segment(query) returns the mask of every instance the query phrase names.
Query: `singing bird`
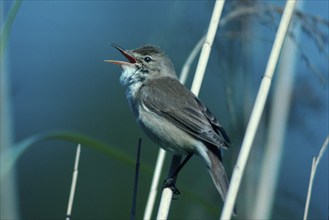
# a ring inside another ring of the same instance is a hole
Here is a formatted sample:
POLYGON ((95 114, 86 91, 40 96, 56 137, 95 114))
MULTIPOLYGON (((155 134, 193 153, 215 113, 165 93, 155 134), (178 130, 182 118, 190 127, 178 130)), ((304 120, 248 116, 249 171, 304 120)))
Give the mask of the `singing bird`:
POLYGON ((165 186, 171 188, 175 193, 179 193, 174 184, 178 173, 183 166, 193 155, 197 155, 202 161, 208 170, 219 193, 224 201, 226 197, 228 188, 228 179, 222 162, 221 149, 227 149, 230 143, 230 139, 223 128, 208 108, 189 90, 178 81, 172 62, 164 53, 160 48, 150 45, 143 46, 139 48, 131 50, 125 50, 115 44, 111 45, 118 49, 129 61, 104 60, 121 66, 123 70, 120 79, 121 84, 127 88, 126 92, 126 96, 138 123, 147 136, 165 150, 176 155, 187 155, 185 159, 171 176, 165 182, 165 186))

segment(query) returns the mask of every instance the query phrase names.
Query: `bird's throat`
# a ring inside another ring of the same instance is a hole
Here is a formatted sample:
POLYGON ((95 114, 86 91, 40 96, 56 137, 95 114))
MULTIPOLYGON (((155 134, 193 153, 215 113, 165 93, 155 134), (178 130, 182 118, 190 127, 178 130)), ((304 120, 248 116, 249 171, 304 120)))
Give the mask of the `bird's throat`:
POLYGON ((125 85, 129 85, 129 84, 133 83, 134 79, 134 76, 137 70, 137 67, 134 65, 123 65, 121 66, 123 70, 121 75, 120 78, 120 83, 125 86, 125 85))

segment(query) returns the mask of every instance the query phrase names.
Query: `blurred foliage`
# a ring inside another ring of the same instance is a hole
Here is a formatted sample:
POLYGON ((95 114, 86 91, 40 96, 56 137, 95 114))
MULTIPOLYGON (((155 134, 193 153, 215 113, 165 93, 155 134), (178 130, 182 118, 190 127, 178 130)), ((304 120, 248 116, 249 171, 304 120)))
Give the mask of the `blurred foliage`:
POLYGON ((2 62, 5 49, 6 49, 8 39, 11 28, 14 21, 17 13, 20 7, 22 0, 15 0, 12 4, 11 8, 7 17, 5 21, 1 21, 1 25, 0 44, 0 62, 2 62))
MULTIPOLYGON (((65 175, 70 153, 61 147, 47 148, 39 144, 53 145, 50 140, 68 141, 92 149, 81 162, 81 170, 85 175, 79 178, 78 185, 82 191, 78 192, 72 216, 80 219, 97 218, 121 219, 129 216, 130 192, 127 188, 131 182, 130 176, 133 172, 135 150, 131 146, 137 145, 137 137, 142 135, 135 124, 118 81, 119 70, 104 64, 102 60, 116 56, 107 45, 111 41, 129 49, 148 43, 160 45, 172 59, 178 69, 190 50, 206 30, 214 2, 173 2, 51 1, 15 1, 1 30, 1 61, 8 41, 10 53, 10 75, 13 89, 9 91, 14 106, 15 143, 11 150, 1 154, 1 163, 7 165, 4 170, 8 171, 16 165, 18 180, 19 203, 23 218, 57 218, 64 215, 67 197, 50 197, 67 191, 59 184, 65 175), (107 157, 92 154, 93 150, 100 152, 107 157), (59 153, 60 161, 54 159, 54 152, 59 153), (16 15, 16 19, 10 36, 8 35, 16 15), (51 176, 45 169, 52 169, 51 176), (60 132, 46 132, 52 130, 60 130, 60 132), (48 195, 46 204, 44 194, 48 195)), ((225 151, 224 161, 230 171, 233 166, 239 149, 258 85, 263 73, 267 58, 282 11, 282 2, 254 1, 226 1, 222 22, 214 45, 205 80, 200 96, 216 114, 234 141, 230 151, 225 151)), ((299 48, 301 60, 293 100, 286 143, 287 147, 278 197, 274 209, 274 217, 300 218, 311 161, 310 154, 314 154, 326 130, 327 110, 328 72, 327 67, 328 55, 328 19, 302 11, 296 11, 294 22, 300 23, 307 38, 295 43, 299 48), (316 55, 314 48, 321 54, 316 55)), ((182 188, 182 195, 173 204, 171 219, 192 218, 217 218, 221 203, 215 189, 211 187, 211 180, 197 162, 191 161, 178 180, 178 188, 182 188)), ((149 184, 157 149, 150 147, 151 143, 146 140, 143 149, 142 169, 137 218, 141 218, 149 188, 149 184)), ((267 126, 267 116, 271 106, 268 106, 259 135, 247 178, 256 181, 258 165, 267 126)), ((314 211, 309 216, 316 218, 327 216, 323 208, 327 200, 323 202, 323 194, 315 192, 311 207, 314 211)), ((238 203, 244 206, 253 199, 244 195, 250 185, 243 188, 238 203)), ((325 179, 320 179, 319 188, 324 189, 325 179)), ((68 189, 70 184, 63 180, 68 189)), ((246 207, 241 207, 242 213, 246 207)))

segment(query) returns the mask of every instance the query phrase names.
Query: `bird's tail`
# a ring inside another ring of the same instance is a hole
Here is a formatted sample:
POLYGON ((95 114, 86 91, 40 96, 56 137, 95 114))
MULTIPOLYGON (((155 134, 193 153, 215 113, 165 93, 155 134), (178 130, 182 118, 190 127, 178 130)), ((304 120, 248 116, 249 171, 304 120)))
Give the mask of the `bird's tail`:
MULTIPOLYGON (((224 203, 226 198, 229 184, 229 181, 224 167, 220 160, 220 156, 219 156, 215 154, 210 150, 206 150, 208 151, 206 153, 208 158, 206 159, 201 155, 200 155, 205 162, 209 172, 216 187, 224 203)), ((234 213, 232 214, 236 215, 236 207, 234 207, 234 213)))
POLYGON ((210 162, 208 169, 209 172, 218 191, 224 203, 224 201, 225 201, 228 189, 229 183, 227 175, 225 171, 225 169, 218 157, 212 151, 208 150, 207 154, 209 158, 210 162))

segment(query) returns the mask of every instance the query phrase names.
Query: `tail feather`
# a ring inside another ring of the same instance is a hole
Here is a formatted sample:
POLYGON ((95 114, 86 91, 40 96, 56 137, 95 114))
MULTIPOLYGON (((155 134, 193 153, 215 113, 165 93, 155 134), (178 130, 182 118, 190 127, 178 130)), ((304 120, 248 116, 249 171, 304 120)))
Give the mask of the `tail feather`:
MULTIPOLYGON (((229 184, 229 182, 225 169, 218 156, 215 154, 210 150, 209 151, 208 149, 207 154, 209 160, 206 162, 208 162, 207 167, 213 181, 224 203, 226 198, 229 184)), ((234 208, 234 215, 235 217, 237 212, 236 209, 236 205, 234 208)))
POLYGON ((209 151, 207 152, 210 162, 209 172, 218 191, 222 198, 223 202, 225 201, 227 194, 229 183, 228 178, 226 174, 224 166, 222 164, 218 158, 212 151, 209 151))

